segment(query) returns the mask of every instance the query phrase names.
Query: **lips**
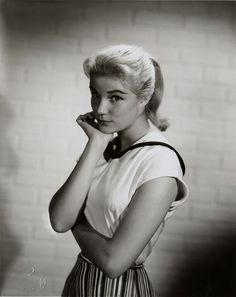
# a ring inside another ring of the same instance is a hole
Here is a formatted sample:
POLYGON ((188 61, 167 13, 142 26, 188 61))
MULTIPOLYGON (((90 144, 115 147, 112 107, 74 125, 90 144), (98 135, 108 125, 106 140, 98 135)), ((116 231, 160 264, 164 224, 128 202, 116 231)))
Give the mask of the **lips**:
POLYGON ((97 123, 108 123, 112 121, 98 120, 100 119, 96 120, 99 122, 97 123))

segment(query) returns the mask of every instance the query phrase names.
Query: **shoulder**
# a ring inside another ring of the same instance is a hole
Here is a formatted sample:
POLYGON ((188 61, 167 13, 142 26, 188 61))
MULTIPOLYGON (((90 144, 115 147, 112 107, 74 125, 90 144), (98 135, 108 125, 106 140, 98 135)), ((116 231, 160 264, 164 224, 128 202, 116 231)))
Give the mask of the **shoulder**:
POLYGON ((142 161, 137 172, 137 176, 138 181, 137 186, 138 187, 147 182, 154 179, 162 177, 174 177, 177 182, 179 190, 179 196, 184 197, 188 195, 188 190, 186 185, 183 180, 183 170, 179 159, 175 151, 167 147, 159 146, 153 146, 151 147, 145 147, 145 151, 143 155, 142 161))
POLYGON ((156 168, 172 168, 177 170, 181 169, 181 164, 176 152, 172 149, 168 147, 161 145, 155 145, 151 146, 147 146, 143 148, 145 148, 145 152, 143 155, 142 161, 141 163, 141 167, 146 167, 151 166, 156 168))
POLYGON ((150 160, 148 159, 155 160, 153 159, 160 160, 167 160, 175 162, 179 163, 178 162, 178 158, 177 154, 178 154, 177 150, 175 148, 163 134, 164 133, 156 129, 152 130, 139 141, 138 144, 142 145, 143 143, 143 151, 146 153, 142 155, 143 159, 144 162, 150 160), (148 146, 147 143, 152 143, 148 146))

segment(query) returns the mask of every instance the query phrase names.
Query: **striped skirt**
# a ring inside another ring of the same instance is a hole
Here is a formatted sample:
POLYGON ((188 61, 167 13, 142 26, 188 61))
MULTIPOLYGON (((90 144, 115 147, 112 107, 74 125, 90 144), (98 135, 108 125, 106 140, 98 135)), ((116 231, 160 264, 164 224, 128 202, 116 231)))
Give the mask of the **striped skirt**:
POLYGON ((121 275, 115 278, 109 278, 104 272, 94 265, 86 258, 80 253, 78 257, 77 261, 67 278, 62 292, 62 297, 157 297, 152 287, 151 283, 145 270, 143 264, 136 265, 132 266, 126 271, 121 275))

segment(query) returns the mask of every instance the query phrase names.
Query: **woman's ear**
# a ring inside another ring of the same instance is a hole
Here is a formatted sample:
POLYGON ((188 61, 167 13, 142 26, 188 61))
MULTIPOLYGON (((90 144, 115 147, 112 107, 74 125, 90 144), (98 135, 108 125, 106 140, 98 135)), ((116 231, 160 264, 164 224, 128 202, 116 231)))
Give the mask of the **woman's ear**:
POLYGON ((141 98, 140 100, 139 98, 139 104, 140 108, 145 109, 146 109, 148 104, 149 100, 145 98, 141 98))
POLYGON ((141 114, 146 113, 147 108, 148 104, 148 101, 150 100, 141 99, 139 102, 138 108, 139 110, 140 115, 141 114))

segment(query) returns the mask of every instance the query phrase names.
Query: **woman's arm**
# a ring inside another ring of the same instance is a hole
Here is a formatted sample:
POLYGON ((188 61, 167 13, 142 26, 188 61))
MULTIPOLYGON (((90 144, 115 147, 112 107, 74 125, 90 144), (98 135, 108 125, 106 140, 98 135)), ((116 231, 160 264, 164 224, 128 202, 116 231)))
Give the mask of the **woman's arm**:
POLYGON ((74 227, 72 231, 82 251, 89 259, 109 276, 112 277, 116 277, 125 271, 133 264, 162 222, 171 204, 174 200, 177 194, 177 185, 175 179, 170 177, 161 177, 149 181, 140 186, 135 193, 124 217, 112 238, 107 238, 98 233, 87 223, 82 222, 74 227))
POLYGON ((56 192, 51 201, 49 207, 49 211, 51 224, 53 228, 56 232, 65 232, 71 229, 75 222, 79 212, 82 207, 88 191, 91 181, 92 174, 98 160, 101 154, 96 145, 89 141, 86 146, 78 162, 68 178, 61 188, 56 192))
POLYGON ((112 135, 101 133, 96 127, 92 113, 87 113, 87 114, 79 116, 78 123, 87 135, 89 140, 78 162, 68 178, 61 188, 57 191, 51 200, 49 207, 49 213, 51 225, 56 232, 65 232, 71 229, 75 223, 76 219, 80 217, 82 208, 90 186, 93 172, 98 161, 105 149, 108 143, 112 139, 112 135))

